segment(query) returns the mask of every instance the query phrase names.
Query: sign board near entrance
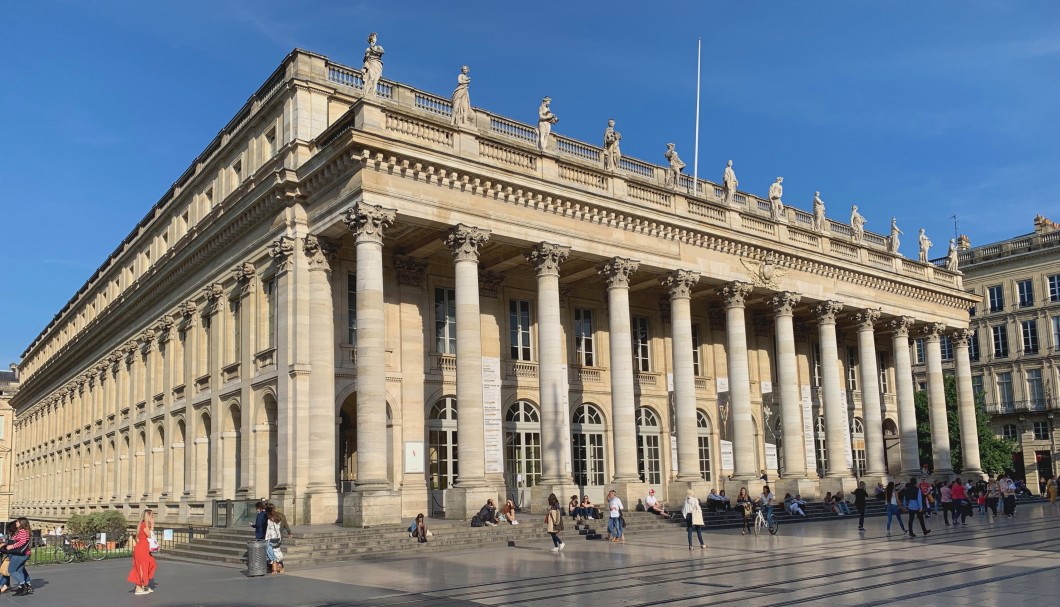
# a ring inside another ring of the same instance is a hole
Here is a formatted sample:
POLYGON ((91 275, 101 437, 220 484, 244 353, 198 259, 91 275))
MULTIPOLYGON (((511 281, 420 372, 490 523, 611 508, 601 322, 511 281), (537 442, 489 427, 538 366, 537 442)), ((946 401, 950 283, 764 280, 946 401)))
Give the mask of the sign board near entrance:
POLYGON ((485 474, 499 474, 504 472, 503 451, 503 439, 501 403, 501 360, 496 357, 482 357, 482 364, 484 441, 485 474))
POLYGON ((721 459, 721 466, 723 471, 733 471, 734 467, 733 444, 731 441, 724 440, 720 441, 721 459))

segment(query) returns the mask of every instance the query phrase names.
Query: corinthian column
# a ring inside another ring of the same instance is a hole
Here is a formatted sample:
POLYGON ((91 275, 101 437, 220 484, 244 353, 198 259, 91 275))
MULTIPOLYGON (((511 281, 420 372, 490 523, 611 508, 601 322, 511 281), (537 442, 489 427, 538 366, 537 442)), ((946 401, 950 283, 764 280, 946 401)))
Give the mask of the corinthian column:
POLYGON ((672 349, 674 403, 676 411, 678 482, 691 482, 704 481, 699 467, 695 383, 693 360, 693 347, 690 305, 691 289, 698 283, 700 275, 697 271, 675 270, 662 279, 661 283, 669 292, 671 303, 672 349))
POLYGON ((639 483, 635 445, 636 437, 633 360, 629 300, 629 278, 638 270, 639 262, 633 260, 616 257, 605 263, 598 271, 605 278, 608 297, 609 347, 611 390, 614 461, 614 483, 639 483))
POLYGON ((971 330, 963 329, 954 332, 952 336, 955 361, 957 397, 963 466, 962 475, 983 478, 983 473, 981 467, 977 423, 969 355, 969 342, 973 334, 971 330))
POLYGON ((920 470, 913 383, 909 347, 909 330, 916 320, 910 317, 899 317, 889 322, 892 333, 892 348, 894 352, 897 397, 902 465, 900 476, 906 478, 919 474, 920 470))
POLYGON ((842 387, 838 364, 839 359, 836 335, 836 324, 835 315, 843 309, 843 304, 833 301, 826 301, 813 308, 818 319, 821 360, 822 384, 827 449, 826 478, 846 478, 852 476, 851 468, 847 463, 846 456, 847 438, 846 429, 849 419, 842 397, 842 387))
POLYGON ((881 477, 887 474, 885 462, 882 428, 882 414, 879 385, 879 379, 874 334, 875 323, 879 320, 880 310, 866 309, 854 315, 857 325, 859 353, 861 368, 861 393, 862 407, 865 423, 865 439, 867 466, 866 476, 881 477))
POLYGON ((942 369, 940 338, 945 326, 940 323, 929 323, 924 329, 929 406, 934 470, 935 475, 948 476, 952 474, 952 467, 950 453, 949 429, 945 398, 945 390, 942 369))
POLYGON ((734 466, 733 481, 743 481, 757 479, 759 475, 755 465, 757 447, 755 443, 750 401, 750 385, 746 339, 745 302, 752 289, 752 285, 737 281, 729 284, 720 291, 726 307, 726 354, 730 403, 732 409, 734 466))
POLYGON ((357 433, 357 488, 363 491, 386 489, 389 484, 387 472, 385 331, 384 280, 382 259, 383 230, 395 220, 397 211, 363 203, 357 203, 345 213, 344 222, 355 235, 356 256, 357 324, 357 409, 356 413, 357 433))
MULTIPOLYGON (((563 349, 560 313, 559 290, 559 267, 569 256, 570 247, 544 242, 535 246, 525 254, 526 259, 536 268, 538 293, 538 316, 539 392, 542 414, 542 475, 540 481, 542 486, 571 484, 570 473, 563 469, 564 455, 569 448, 569 438, 564 431, 565 404, 563 369, 563 349)), ((543 506, 540 499, 534 496, 534 506, 543 506)))
MULTIPOLYGON (((483 391, 478 261, 480 247, 489 240, 489 231, 459 224, 449 230, 444 239, 445 245, 453 252, 455 260, 456 346, 456 391, 458 410, 460 472, 456 484, 459 489, 486 487, 485 473, 483 391)), ((474 515, 480 505, 471 500, 457 500, 463 505, 454 516, 465 518, 474 515)), ((448 505, 445 513, 450 517, 448 505)))
POLYGON ((800 402, 793 320, 793 309, 801 299, 801 295, 791 292, 782 292, 770 299, 775 313, 775 326, 777 346, 777 383, 776 390, 779 394, 781 411, 783 462, 782 476, 786 479, 800 479, 806 477, 806 463, 803 414, 800 402))

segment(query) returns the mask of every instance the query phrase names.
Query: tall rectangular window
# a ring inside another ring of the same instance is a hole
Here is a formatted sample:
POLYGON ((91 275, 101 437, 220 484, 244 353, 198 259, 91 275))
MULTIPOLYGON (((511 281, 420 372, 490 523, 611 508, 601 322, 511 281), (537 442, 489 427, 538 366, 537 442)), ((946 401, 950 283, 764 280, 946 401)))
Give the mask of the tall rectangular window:
POLYGON ((509 323, 510 357, 514 360, 528 361, 532 360, 531 355, 530 310, 530 302, 525 300, 509 300, 509 323))
POLYGON ((699 329, 699 325, 692 325, 692 350, 693 368, 694 376, 701 377, 701 367, 699 329))
POLYGON ((1008 358, 1007 328, 1006 325, 997 325, 992 327, 994 358, 1008 358))
POLYGON ((888 362, 887 353, 881 351, 878 355, 879 387, 881 393, 885 394, 890 392, 888 378, 888 362))
POLYGON ((1032 426, 1033 434, 1035 440, 1043 441, 1049 439, 1048 423, 1043 421, 1035 421, 1032 426))
POLYGON ((443 354, 456 354, 456 323, 455 300, 455 289, 439 287, 435 289, 435 318, 436 352, 443 354))
POLYGON ((820 387, 822 383, 821 380, 821 354, 819 342, 813 342, 811 350, 811 368, 813 387, 820 387))
POLYGON ((230 353, 232 362, 239 362, 241 357, 241 303, 239 299, 234 299, 230 301, 231 320, 232 324, 231 339, 232 339, 230 353))
POLYGON ((356 346, 357 340, 357 299, 356 274, 348 272, 347 291, 347 343, 352 346, 356 346))
POLYGON ((1037 326, 1037 322, 1035 319, 1027 320, 1021 322, 1021 330, 1023 345, 1023 354, 1034 354, 1038 353, 1039 344, 1037 326))
POLYGON ((916 364, 924 364, 925 360, 925 346, 923 338, 917 338, 913 340, 914 354, 914 359, 916 364))
POLYGON ((1033 408, 1044 407, 1044 402, 1045 398, 1043 386, 1042 369, 1029 369, 1026 371, 1027 383, 1027 398, 1030 404, 1033 408))
POLYGON ((1060 316, 1055 316, 1051 318, 1053 338, 1053 347, 1055 351, 1060 351, 1060 316))
POLYGON ((6 435, 6 426, 5 428, 6 416, 0 416, 0 440, 4 439, 6 435))
POLYGON ((264 303, 266 311, 265 315, 266 325, 266 341, 268 348, 276 348, 277 321, 276 310, 277 299, 276 290, 276 279, 272 278, 265 283, 264 303))
POLYGON ((847 389, 851 391, 856 391, 858 388, 856 371, 857 359, 857 349, 854 347, 847 347, 847 366, 847 389))
POLYGON ((940 343, 941 359, 944 361, 948 361, 953 360, 953 351, 952 340, 949 335, 942 335, 940 338, 940 343))
POLYGON ((972 379, 973 397, 978 398, 980 394, 984 393, 984 379, 982 375, 974 375, 972 379))
POLYGON ((971 361, 978 361, 980 357, 980 352, 978 335, 978 331, 974 330, 969 341, 969 356, 971 361))
POLYGON ((647 372, 651 370, 650 356, 650 339, 648 318, 643 316, 636 316, 632 318, 632 334, 633 350, 635 365, 635 370, 643 372, 647 372))
POLYGON ((589 309, 575 308, 575 338, 576 342, 575 347, 578 358, 578 363, 583 366, 590 367, 595 366, 594 332, 593 321, 593 312, 589 309))
POLYGON ((1060 302, 1060 274, 1048 276, 1047 280, 1049 291, 1049 298, 1050 302, 1060 302))
POLYGON ((987 287, 987 291, 989 307, 990 312, 1001 312, 1004 308, 1004 298, 1001 284, 995 286, 987 287))
POLYGON ((1017 281, 1017 290, 1019 305, 1022 308, 1033 307, 1034 303, 1033 281, 1028 279, 1028 280, 1017 281))
POLYGON ((1011 407, 1014 399, 1013 395, 1012 376, 1011 372, 1001 372, 997 374, 997 383, 999 403, 1002 407, 1011 407))

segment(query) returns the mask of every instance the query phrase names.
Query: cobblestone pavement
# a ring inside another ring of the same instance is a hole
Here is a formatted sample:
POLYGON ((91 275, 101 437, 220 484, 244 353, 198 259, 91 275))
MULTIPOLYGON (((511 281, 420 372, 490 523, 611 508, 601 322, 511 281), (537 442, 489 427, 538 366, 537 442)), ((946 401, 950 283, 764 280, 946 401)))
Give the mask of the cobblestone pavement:
POLYGON ((1060 541, 1055 528, 1060 516, 1046 504, 1022 505, 1013 519, 974 516, 966 527, 944 527, 940 516, 929 519, 930 537, 905 538, 894 525, 890 538, 884 533, 884 518, 868 519, 868 532, 858 534, 854 516, 823 523, 782 526, 777 536, 742 536, 734 530, 704 534, 709 549, 688 551, 684 529, 631 537, 626 544, 583 540, 568 533, 565 551, 552 553, 547 535, 532 544, 402 558, 359 561, 312 568, 264 578, 248 578, 233 568, 160 561, 154 594, 136 597, 125 580, 129 561, 41 567, 32 572, 38 591, 31 597, 0 596, 0 607, 14 603, 41 606, 305 606, 328 607, 376 606, 387 607, 546 605, 671 606, 738 605, 742 607, 799 605, 858 606, 870 605, 963 606, 1057 605, 1055 572, 1060 565, 1060 541))

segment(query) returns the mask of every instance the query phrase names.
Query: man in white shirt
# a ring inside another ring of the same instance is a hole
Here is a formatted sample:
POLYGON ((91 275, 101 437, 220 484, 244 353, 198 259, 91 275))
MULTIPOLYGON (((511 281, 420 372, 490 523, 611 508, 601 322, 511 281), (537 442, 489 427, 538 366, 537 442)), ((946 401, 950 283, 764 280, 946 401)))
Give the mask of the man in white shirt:
POLYGON ((607 497, 609 510, 608 531, 610 538, 612 542, 624 542, 622 516, 623 505, 621 501, 614 490, 610 490, 607 497))
POLYGON ((655 490, 650 488, 648 495, 645 500, 645 510, 648 512, 665 516, 666 514, 665 510, 655 497, 655 490))

